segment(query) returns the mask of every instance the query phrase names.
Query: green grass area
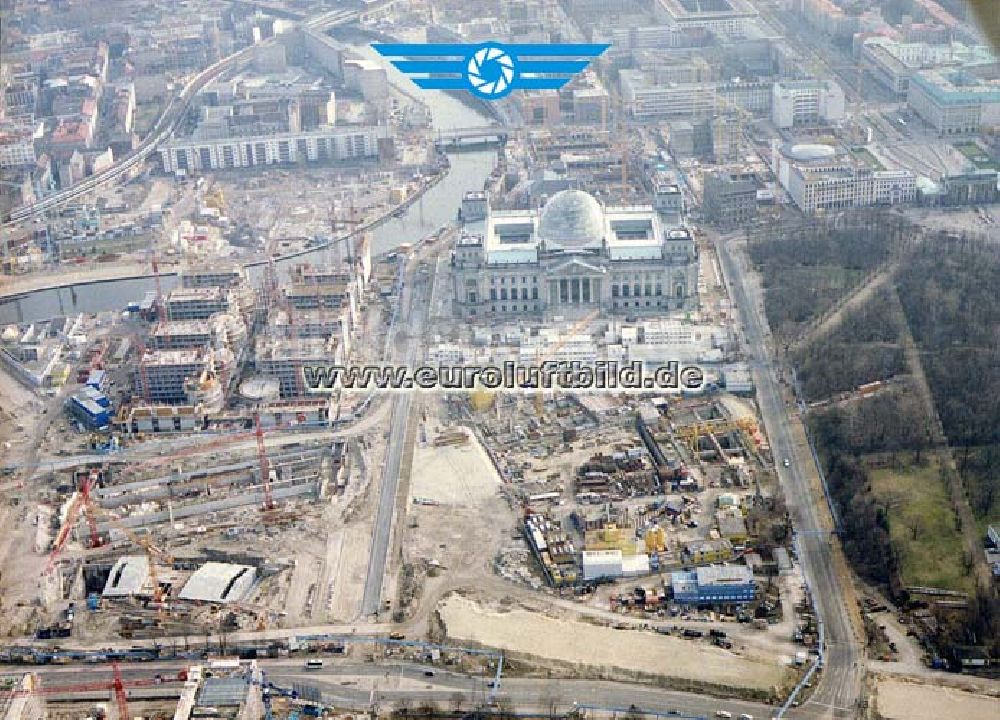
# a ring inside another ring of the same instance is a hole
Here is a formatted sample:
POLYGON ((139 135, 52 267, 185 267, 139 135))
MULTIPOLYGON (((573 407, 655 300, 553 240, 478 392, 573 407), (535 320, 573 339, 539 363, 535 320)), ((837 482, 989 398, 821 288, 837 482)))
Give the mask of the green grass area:
POLYGON ((885 169, 882 163, 869 151, 863 147, 852 147, 850 151, 854 157, 864 162, 877 171, 881 171, 885 169))
POLYGON ((902 579, 905 585, 925 586, 969 592, 974 590, 973 578, 964 570, 962 533, 956 529, 956 518, 944 482, 940 477, 936 459, 922 467, 910 466, 870 470, 872 491, 881 504, 887 508, 892 544, 899 560, 902 579))
POLYGON ((994 161, 975 143, 970 141, 953 144, 953 147, 961 153, 974 164, 977 169, 990 169, 995 170, 1000 169, 1000 165, 994 161))

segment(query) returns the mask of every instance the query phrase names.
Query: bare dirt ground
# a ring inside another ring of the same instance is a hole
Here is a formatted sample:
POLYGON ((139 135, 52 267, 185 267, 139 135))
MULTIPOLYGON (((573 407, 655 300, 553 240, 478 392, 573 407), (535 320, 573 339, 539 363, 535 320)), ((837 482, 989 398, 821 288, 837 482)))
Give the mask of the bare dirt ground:
POLYGON ((506 500, 500 496, 501 481, 484 448, 467 428, 446 424, 440 403, 427 403, 428 417, 419 425, 414 452, 408 497, 400 510, 405 513, 401 556, 402 567, 397 580, 397 594, 405 609, 408 625, 419 632, 426 631, 428 619, 442 596, 458 587, 506 586, 493 575, 492 562, 498 550, 516 528, 516 514, 506 500), (466 444, 436 447, 433 440, 443 433, 463 433, 467 439, 466 444), (434 503, 430 505, 413 503, 413 497, 434 503))
POLYGON ((449 638, 475 642, 513 652, 583 666, 594 666, 759 691, 767 691, 790 683, 793 673, 773 659, 753 653, 739 654, 709 645, 647 632, 600 627, 579 621, 558 619, 521 609, 502 610, 484 607, 460 595, 451 595, 438 608, 449 638))
POLYGON ((411 493, 413 497, 425 498, 445 505, 464 506, 473 505, 496 496, 499 480, 486 452, 467 428, 451 428, 450 433, 463 433, 468 440, 464 445, 434 447, 434 440, 439 435, 434 428, 426 428, 427 442, 417 444, 414 455, 411 493))
POLYGON ((993 720, 1000 715, 1000 698, 993 696, 979 695, 951 688, 920 684, 893 679, 878 681, 876 706, 879 715, 887 720, 938 720, 942 718, 961 718, 965 720, 993 720))

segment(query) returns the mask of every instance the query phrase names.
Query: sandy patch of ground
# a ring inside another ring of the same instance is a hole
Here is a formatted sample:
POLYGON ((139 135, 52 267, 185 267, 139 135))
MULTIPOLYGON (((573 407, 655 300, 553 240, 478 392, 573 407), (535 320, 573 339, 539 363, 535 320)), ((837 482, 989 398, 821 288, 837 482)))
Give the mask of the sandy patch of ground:
POLYGON ((993 720, 1000 715, 1000 699, 974 694, 951 688, 917 684, 898 680, 882 680, 878 682, 877 699, 877 708, 880 715, 888 720, 939 720, 943 718, 961 718, 965 720, 993 720))
POLYGON ((444 504, 464 506, 494 497, 499 485, 499 478, 485 450, 467 428, 453 427, 447 430, 448 434, 463 433, 469 438, 467 444, 436 447, 434 443, 436 433, 428 427, 426 442, 419 438, 414 452, 411 482, 411 495, 416 498, 423 498, 444 504))
POLYGON ((789 682, 792 673, 776 660, 760 657, 742 656, 704 643, 639 631, 618 630, 577 621, 556 619, 519 609, 503 612, 486 609, 461 596, 451 595, 440 604, 439 611, 450 638, 477 642, 488 646, 568 663, 597 665, 629 671, 662 675, 691 681, 766 691, 789 682))

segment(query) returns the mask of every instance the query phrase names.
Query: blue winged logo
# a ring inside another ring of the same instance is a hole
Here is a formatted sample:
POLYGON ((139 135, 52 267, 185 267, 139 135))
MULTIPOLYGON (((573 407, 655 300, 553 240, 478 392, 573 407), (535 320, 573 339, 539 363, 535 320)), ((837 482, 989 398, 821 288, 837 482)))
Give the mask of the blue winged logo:
POLYGON ((409 76, 418 87, 429 90, 466 90, 485 100, 497 100, 516 90, 558 90, 608 48, 608 44, 509 44, 489 42, 478 44, 372 44, 373 49, 390 60, 395 67, 409 76))

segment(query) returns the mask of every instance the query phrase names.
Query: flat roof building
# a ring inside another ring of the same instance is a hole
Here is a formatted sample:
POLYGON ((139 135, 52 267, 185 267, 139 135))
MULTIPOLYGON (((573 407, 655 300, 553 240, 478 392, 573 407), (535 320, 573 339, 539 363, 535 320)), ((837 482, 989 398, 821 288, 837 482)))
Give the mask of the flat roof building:
POLYGON ((333 338, 310 337, 294 339, 277 337, 261 337, 256 340, 255 369, 259 375, 273 377, 279 380, 280 394, 282 398, 296 397, 304 394, 308 391, 303 373, 303 366, 326 366, 343 363, 343 346, 333 338))
POLYGON ((164 302, 167 320, 206 320, 214 314, 233 310, 238 312, 239 308, 230 290, 220 287, 178 287, 170 291, 164 302))
POLYGON ((205 349, 180 349, 178 350, 147 350, 140 360, 137 385, 140 395, 153 403, 183 403, 187 401, 185 382, 188 378, 199 377, 205 372, 214 371, 213 353, 205 349))
POLYGON ((641 70, 625 69, 619 71, 622 98, 630 114, 639 121, 656 118, 671 118, 681 120, 694 120, 712 117, 717 111, 716 83, 657 83, 651 75, 641 70))
POLYGON ((706 217, 719 224, 730 226, 740 226, 755 220, 757 213, 757 183, 754 173, 746 172, 717 171, 708 173, 704 176, 703 185, 704 200, 703 205, 706 217))
POLYGON ((842 89, 835 81, 829 80, 809 79, 805 80, 784 80, 774 83, 772 90, 772 121, 777 128, 788 128, 825 123, 830 124, 838 122, 843 119, 845 111, 845 97, 842 89))
POLYGON ((170 141, 159 148, 160 161, 164 172, 217 170, 303 162, 325 162, 377 158, 379 128, 365 127, 331 127, 308 131, 213 139, 178 138, 170 141))
POLYGON ((885 170, 879 169, 840 148, 821 144, 793 144, 780 146, 775 142, 772 152, 773 167, 779 181, 802 212, 808 214, 829 210, 880 205, 889 206, 916 201, 916 176, 908 170, 885 170))
POLYGON ((692 571, 680 571, 671 573, 671 582, 674 600, 679 603, 689 603, 708 604, 748 602, 755 598, 755 587, 752 570, 746 566, 726 565, 713 565, 697 568, 692 571))
POLYGON ((975 133, 984 127, 995 127, 1000 125, 1000 80, 986 81, 965 70, 940 71, 936 70, 921 70, 911 76, 907 101, 913 111, 937 131, 940 136, 975 133))

